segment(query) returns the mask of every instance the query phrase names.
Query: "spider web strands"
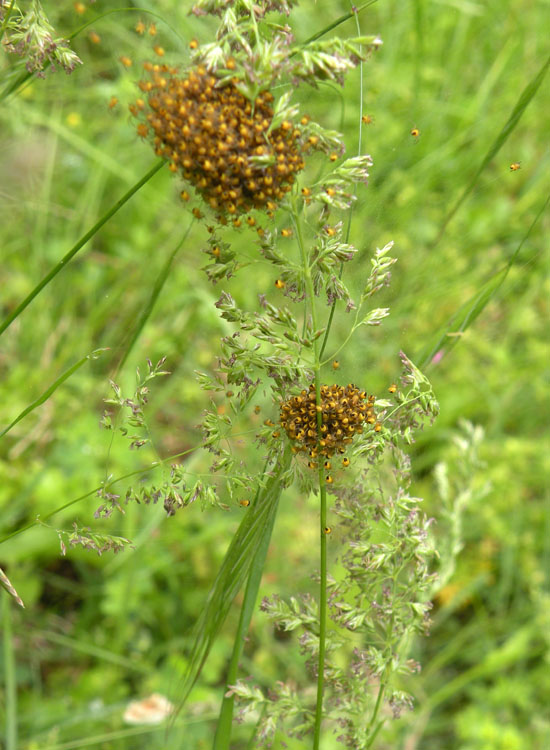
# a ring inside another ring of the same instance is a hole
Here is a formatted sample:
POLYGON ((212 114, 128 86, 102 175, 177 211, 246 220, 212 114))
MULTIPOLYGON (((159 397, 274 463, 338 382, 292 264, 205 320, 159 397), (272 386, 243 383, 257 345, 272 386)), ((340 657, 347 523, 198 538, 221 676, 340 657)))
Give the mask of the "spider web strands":
POLYGON ((251 571, 254 564, 262 563, 260 551, 266 543, 266 533, 270 536, 283 486, 283 476, 289 469, 291 457, 291 448, 287 447, 272 470, 272 474, 263 487, 258 488, 254 501, 247 511, 231 542, 209 595, 208 600, 194 628, 195 638, 189 660, 188 672, 178 692, 178 705, 174 713, 174 719, 181 710, 201 672, 211 648, 219 634, 224 623, 232 603, 251 571))

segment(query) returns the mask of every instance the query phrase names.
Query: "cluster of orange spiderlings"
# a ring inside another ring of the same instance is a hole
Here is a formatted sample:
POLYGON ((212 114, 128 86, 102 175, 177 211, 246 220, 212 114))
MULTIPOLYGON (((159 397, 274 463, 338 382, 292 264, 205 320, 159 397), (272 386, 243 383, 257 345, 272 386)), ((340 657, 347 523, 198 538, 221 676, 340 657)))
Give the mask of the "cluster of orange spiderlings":
MULTIPOLYGON (((273 211, 286 192, 290 190, 296 174, 305 167, 299 140, 301 132, 286 120, 269 132, 273 117, 272 95, 264 90, 252 104, 239 92, 233 82, 223 84, 203 66, 198 66, 181 76, 175 67, 147 62, 144 66, 150 76, 138 84, 145 97, 139 99, 129 108, 134 115, 144 114, 146 120, 137 126, 137 133, 143 137, 152 136, 156 154, 170 160, 170 170, 180 172, 219 216, 234 215, 236 224, 240 225, 239 215, 254 209, 273 211)), ((189 200, 189 194, 183 190, 182 199, 189 200)))
MULTIPOLYGON (((344 453, 347 447, 352 441, 354 435, 362 432, 365 424, 374 425, 374 429, 379 428, 374 412, 374 396, 368 396, 351 383, 345 387, 336 385, 329 386, 325 385, 321 386, 321 405, 316 404, 315 386, 310 384, 309 391, 302 390, 300 394, 282 403, 280 409, 280 423, 294 444, 294 451, 308 451, 311 459, 309 466, 315 468, 318 453, 327 458, 331 457, 335 452, 344 453), (321 423, 319 441, 317 416, 321 412, 321 423)), ((348 460, 344 465, 350 465, 348 460)))

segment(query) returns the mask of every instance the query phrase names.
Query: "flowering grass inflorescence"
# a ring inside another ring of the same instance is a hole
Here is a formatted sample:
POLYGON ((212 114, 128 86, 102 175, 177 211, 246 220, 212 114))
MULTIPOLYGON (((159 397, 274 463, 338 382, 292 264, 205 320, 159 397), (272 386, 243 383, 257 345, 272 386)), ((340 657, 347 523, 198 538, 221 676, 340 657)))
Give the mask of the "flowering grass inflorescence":
MULTIPOLYGON (((269 11, 290 12, 291 1, 201 0, 192 11, 221 17, 215 41, 205 44, 190 42, 191 60, 186 67, 147 62, 132 113, 139 121, 137 130, 197 194, 200 207, 209 212, 206 273, 213 283, 221 283, 243 268, 228 234, 243 223, 258 229, 257 261, 273 269, 272 294, 282 294, 290 304, 273 304, 259 288, 257 312, 245 310, 223 289, 215 305, 222 319, 237 329, 222 339, 218 365, 213 374, 197 373, 202 389, 226 396, 223 408, 213 400, 203 420, 203 446, 214 456, 207 479, 186 483, 184 467, 176 468, 165 490, 171 512, 197 499, 228 508, 222 496, 246 514, 232 542, 197 628, 184 699, 189 693, 239 588, 248 581, 214 745, 216 750, 229 748, 234 699, 239 700, 241 717, 260 710, 255 743, 269 745, 277 731, 300 736, 313 732, 313 750, 318 750, 324 725, 341 732, 341 740, 353 748, 369 748, 386 717, 379 714, 386 701, 397 713, 410 701, 395 683, 397 673, 412 670, 404 652, 407 639, 427 622, 430 556, 429 520, 420 512, 417 499, 407 496, 408 462, 399 445, 412 440, 413 431, 438 412, 428 381, 403 354, 403 389, 390 387, 391 400, 378 399, 352 384, 321 384, 321 368, 340 369, 335 356, 361 326, 378 326, 389 313, 387 308, 363 309, 371 297, 390 282, 391 243, 376 251, 358 300, 354 300, 343 278, 344 268, 357 254, 340 215, 353 207, 357 183, 367 183, 372 158, 364 153, 342 160, 345 148, 340 135, 313 121, 290 102, 299 83, 343 82, 344 75, 381 44, 377 36, 296 42, 289 26, 267 22, 269 11), (319 587, 317 599, 309 593, 293 597, 289 604, 279 597, 263 600, 262 611, 284 630, 302 629, 300 644, 310 676, 318 682, 314 707, 304 687, 281 684, 267 694, 239 680, 239 661, 254 606, 281 491, 295 481, 300 493, 317 495, 319 502, 320 571, 312 574, 319 587), (326 362, 321 361, 337 305, 353 315, 348 336, 326 362), (231 437, 250 426, 249 406, 255 399, 254 414, 266 408, 269 415, 256 430, 257 455, 243 455, 231 437), (327 536, 341 539, 341 576, 337 581, 328 575, 327 536), (395 486, 387 484, 382 463, 389 459, 395 464, 395 486), (325 155, 314 176, 307 157, 315 151, 325 155), (330 310, 322 322, 319 301, 323 295, 330 310), (263 213, 265 225, 258 227, 253 212, 263 213), (355 632, 362 632, 367 647, 359 647, 355 632), (306 452, 307 469, 299 456, 306 452)), ((193 207, 195 218, 205 218, 200 208, 193 207)), ((191 198, 186 188, 181 194, 185 203, 191 198)))
POLYGON ((67 40, 55 36, 55 30, 48 19, 39 0, 32 0, 26 10, 21 10, 16 2, 0 3, 0 39, 5 50, 18 56, 25 60, 25 67, 29 73, 34 73, 40 77, 44 77, 44 72, 48 65, 54 70, 57 63, 69 75, 82 61, 70 47, 67 40))

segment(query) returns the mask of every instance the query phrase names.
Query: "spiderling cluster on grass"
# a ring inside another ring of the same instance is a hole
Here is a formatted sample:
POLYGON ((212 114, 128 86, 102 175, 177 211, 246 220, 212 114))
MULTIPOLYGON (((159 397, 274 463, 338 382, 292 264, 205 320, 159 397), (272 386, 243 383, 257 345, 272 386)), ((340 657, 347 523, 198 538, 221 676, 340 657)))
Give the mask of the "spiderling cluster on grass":
MULTIPOLYGON (((366 59, 382 43, 376 36, 296 45, 290 27, 273 25, 265 19, 270 10, 289 12, 289 3, 199 2, 193 12, 221 16, 216 41, 202 46, 193 39, 188 69, 146 61, 147 77, 139 83, 141 94, 129 109, 139 120, 137 130, 186 182, 180 196, 188 203, 193 188, 198 202, 191 212, 208 227, 206 276, 216 285, 242 271, 238 254, 232 249, 231 232, 255 230, 257 258, 272 265, 275 289, 288 299, 288 304, 276 304, 259 290, 257 311, 243 310, 225 289, 215 304, 222 318, 236 328, 222 339, 217 369, 196 374, 205 392, 224 394, 229 409, 213 404, 202 418, 203 446, 214 458, 209 472, 220 478, 188 482, 184 465, 173 465, 170 480, 160 488, 129 490, 125 499, 155 501, 162 496, 168 514, 198 499, 227 507, 221 498, 247 508, 197 629, 185 697, 197 676, 235 595, 228 595, 229 576, 235 593, 248 578, 245 605, 253 604, 259 583, 249 584, 262 565, 282 489, 296 481, 301 493, 319 495, 321 570, 313 573, 320 595, 298 594, 288 602, 277 596, 263 600, 261 609, 281 630, 301 629, 300 643, 308 671, 318 686, 315 706, 302 688, 281 683, 267 694, 238 678, 237 665, 250 616, 237 636, 215 746, 228 747, 233 700, 239 700, 239 721, 252 715, 257 725, 257 743, 270 745, 277 731, 301 737, 312 731, 314 747, 319 747, 322 723, 351 748, 369 747, 386 718, 386 703, 396 717, 412 700, 395 682, 395 676, 419 668, 407 657, 406 644, 413 633, 427 631, 433 573, 428 569, 434 552, 427 519, 420 509, 420 500, 409 495, 410 471, 402 446, 413 441, 413 433, 438 414, 438 406, 427 380, 403 353, 401 386, 389 386, 389 398, 368 397, 361 384, 322 384, 322 371, 362 326, 379 326, 390 310, 367 307, 371 297, 390 282, 392 242, 374 253, 359 301, 354 300, 343 278, 344 267, 357 256, 341 215, 352 210, 358 184, 367 184, 372 158, 363 153, 344 159, 345 146, 337 132, 326 130, 292 102, 293 89, 273 98, 272 87, 332 80, 341 84, 345 73, 366 59), (272 410, 256 433, 257 453, 244 456, 233 436, 249 425, 253 401, 268 390, 272 410), (323 361, 324 348, 330 343, 331 313, 341 308, 349 318, 349 335, 329 360, 323 361), (337 539, 342 573, 339 580, 327 575, 327 536, 337 539), (335 527, 327 525, 327 492, 332 496, 335 527), (324 154, 324 161, 315 160, 316 179, 308 167, 316 150, 324 154), (325 296, 325 315, 318 304, 325 296), (294 237, 294 248, 284 241, 294 237)), ((128 424, 143 428, 139 383, 135 400, 123 398, 115 385, 116 404, 133 412, 128 424)), ((140 447, 145 439, 132 433, 130 447, 140 447)))
MULTIPOLYGON (((276 303, 258 289, 257 310, 243 310, 228 291, 222 289, 214 307, 235 332, 223 337, 215 370, 195 373, 212 406, 203 414, 201 447, 213 456, 208 475, 188 472, 185 460, 172 464, 168 474, 161 459, 153 465, 163 469, 162 483, 128 484, 123 501, 108 476, 97 493, 102 501, 94 517, 106 518, 129 503, 162 503, 168 516, 197 501, 203 506, 246 509, 198 624, 182 701, 187 697, 222 626, 236 593, 247 584, 215 740, 216 750, 229 747, 234 701, 239 705, 238 720, 254 719, 257 745, 270 745, 277 734, 302 737, 312 732, 314 749, 319 747, 322 731, 333 731, 348 748, 369 748, 391 712, 395 718, 413 703, 398 681, 419 668, 406 651, 412 635, 428 631, 434 545, 420 500, 409 494, 410 468, 403 446, 414 441, 414 432, 438 415, 438 405, 428 381, 403 352, 401 384, 390 385, 386 399, 367 393, 364 383, 322 382, 328 366, 332 377, 345 378, 335 358, 364 326, 380 326, 390 309, 369 307, 370 298, 391 282, 392 243, 375 250, 358 299, 354 299, 343 277, 358 251, 349 241, 351 214, 359 186, 367 184, 373 158, 361 151, 346 159, 342 136, 316 122, 291 99, 300 85, 318 86, 321 80, 341 84, 347 72, 368 59, 382 43, 376 35, 296 43, 290 26, 268 21, 270 11, 289 13, 292 3, 209 0, 197 3, 191 12, 221 17, 215 42, 202 45, 192 39, 186 68, 146 60, 138 98, 130 107, 139 134, 185 183, 180 195, 186 205, 193 199, 192 215, 207 228, 205 273, 212 284, 222 284, 238 273, 246 273, 232 244, 232 232, 252 230, 257 261, 273 268, 273 295, 284 296, 288 304, 276 303), (281 631, 297 630, 307 673, 317 683, 315 701, 307 685, 281 682, 266 693, 238 676, 239 659, 255 602, 277 508, 283 490, 294 483, 301 494, 319 497, 320 568, 312 560, 312 573, 319 595, 298 592, 287 601, 279 596, 264 597, 260 609, 281 631), (347 316, 349 333, 325 361, 334 313, 347 316), (341 572, 336 578, 328 573, 327 537, 338 542, 332 547, 341 572), (252 405, 267 413, 261 427, 250 430, 252 405), (239 434, 254 435, 256 450, 242 451, 239 434), (227 407, 220 409, 212 395, 224 394, 227 407), (327 522, 328 500, 334 521, 327 522)), ((150 381, 166 374, 163 358, 142 377, 138 369, 135 393, 127 398, 116 383, 102 419, 104 429, 121 434, 133 451, 152 444, 145 415, 150 381)), ((64 553, 67 545, 116 552, 131 543, 126 539, 75 527, 72 532, 57 530, 64 553)))

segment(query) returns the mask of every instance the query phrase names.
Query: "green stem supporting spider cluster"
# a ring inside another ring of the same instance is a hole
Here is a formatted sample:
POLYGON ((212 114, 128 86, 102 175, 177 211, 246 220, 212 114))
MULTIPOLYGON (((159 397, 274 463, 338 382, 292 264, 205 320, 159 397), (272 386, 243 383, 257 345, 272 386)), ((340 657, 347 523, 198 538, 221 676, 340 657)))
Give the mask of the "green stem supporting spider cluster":
MULTIPOLYGON (((319 621, 319 649, 316 708, 315 715, 313 749, 318 750, 320 745, 321 727, 323 712, 324 675, 326 644, 327 608, 327 543, 325 530, 327 523, 327 505, 325 481, 322 465, 319 461, 318 473, 319 479, 320 513, 319 523, 320 557, 319 621)), ((294 224, 302 262, 313 327, 314 332, 318 330, 314 291, 310 268, 305 250, 300 220, 294 198, 292 206, 294 224)), ((319 341, 316 337, 314 344, 314 377, 317 407, 321 405, 320 358, 319 341)), ((321 433, 322 415, 318 410, 317 415, 318 441, 321 433)))

